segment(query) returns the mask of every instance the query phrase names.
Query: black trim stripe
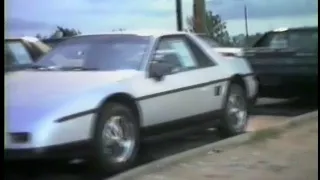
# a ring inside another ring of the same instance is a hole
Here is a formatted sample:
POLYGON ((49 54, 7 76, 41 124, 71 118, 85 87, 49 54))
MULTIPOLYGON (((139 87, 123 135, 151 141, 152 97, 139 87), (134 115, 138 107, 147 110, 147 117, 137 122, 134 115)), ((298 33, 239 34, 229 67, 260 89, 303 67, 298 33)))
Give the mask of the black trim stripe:
POLYGON ((97 112, 97 109, 90 109, 92 110, 88 110, 80 112, 66 116, 63 117, 56 120, 55 122, 59 123, 67 121, 72 119, 79 118, 79 117, 95 113, 97 112))
MULTIPOLYGON (((214 84, 230 80, 230 78, 223 78, 225 79, 221 79, 208 82, 190 86, 185 87, 167 91, 149 95, 143 96, 135 99, 139 101, 157 97, 179 92, 197 88, 214 84)), ((65 116, 56 120, 55 122, 59 123, 74 119, 79 117, 94 113, 95 113, 99 110, 97 109, 92 109, 88 110, 65 116)), ((252 73, 248 73, 250 74, 245 74, 241 75, 242 77, 253 76, 256 74, 252 73)))
MULTIPOLYGON (((225 78, 217 80, 207 82, 190 86, 185 87, 172 90, 167 91, 154 94, 143 96, 135 99, 139 101, 148 99, 156 97, 170 94, 175 93, 182 91, 198 88, 205 86, 206 86, 222 82, 227 81, 231 79, 231 77, 227 78, 225 78)), ((255 76, 255 73, 249 73, 247 74, 242 74, 241 77, 255 76)))
POLYGON ((135 99, 139 101, 148 99, 166 95, 179 92, 193 89, 202 87, 218 83, 226 81, 227 81, 231 78, 223 78, 225 79, 221 79, 208 82, 203 83, 190 86, 185 87, 172 90, 162 92, 154 94, 143 96, 135 99))
POLYGON ((255 73, 249 73, 241 75, 242 77, 255 76, 257 74, 255 73))

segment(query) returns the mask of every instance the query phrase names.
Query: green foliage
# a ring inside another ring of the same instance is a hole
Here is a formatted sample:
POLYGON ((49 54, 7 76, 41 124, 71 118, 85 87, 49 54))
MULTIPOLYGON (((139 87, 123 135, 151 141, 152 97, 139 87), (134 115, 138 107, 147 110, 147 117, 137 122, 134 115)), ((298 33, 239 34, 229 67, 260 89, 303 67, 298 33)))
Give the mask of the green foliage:
MULTIPOLYGON (((205 24, 207 32, 206 33, 216 41, 221 44, 226 46, 230 46, 232 45, 230 37, 226 27, 226 22, 222 21, 222 20, 219 14, 214 15, 212 11, 207 11, 206 14, 206 22, 205 24)), ((188 27, 187 30, 189 31, 193 31, 194 33, 194 19, 193 17, 189 17, 187 19, 187 23, 188 27)))
POLYGON ((35 37, 39 39, 46 39, 47 37, 42 35, 38 33, 38 35, 37 33, 35 37))
MULTIPOLYGON (((263 34, 264 33, 258 33, 250 35, 247 37, 243 34, 241 34, 231 37, 228 32, 226 26, 226 22, 224 22, 218 14, 213 14, 213 12, 211 11, 207 11, 206 14, 206 23, 205 23, 207 31, 206 33, 211 37, 217 42, 222 45, 227 46, 234 46, 239 47, 250 46, 254 44, 263 34)), ((194 18, 192 17, 188 17, 187 20, 187 27, 186 31, 190 31, 193 32, 195 31, 194 24, 194 18)))
POLYGON ((253 133, 250 139, 251 144, 252 143, 254 142, 261 141, 259 142, 264 141, 270 139, 274 139, 279 138, 281 134, 283 131, 280 127, 278 128, 272 127, 274 128, 268 128, 254 132, 253 133))
POLYGON ((232 43, 235 45, 233 46, 241 47, 245 46, 246 47, 251 47, 258 39, 262 37, 263 34, 261 33, 257 33, 255 34, 249 35, 247 41, 245 36, 244 34, 240 34, 232 37, 232 43))
POLYGON ((69 37, 79 35, 82 33, 80 31, 73 28, 66 28, 61 26, 57 26, 56 30, 51 34, 48 36, 44 36, 38 33, 36 36, 38 39, 57 38, 69 37))
POLYGON ((257 40, 261 38, 263 34, 261 33, 255 33, 257 34, 249 35, 247 42, 248 41, 246 44, 248 46, 252 46, 257 40))
POLYGON ((57 26, 57 28, 53 34, 48 37, 51 38, 55 38, 70 37, 75 36, 81 34, 81 32, 80 31, 73 28, 65 28, 61 26, 57 26))

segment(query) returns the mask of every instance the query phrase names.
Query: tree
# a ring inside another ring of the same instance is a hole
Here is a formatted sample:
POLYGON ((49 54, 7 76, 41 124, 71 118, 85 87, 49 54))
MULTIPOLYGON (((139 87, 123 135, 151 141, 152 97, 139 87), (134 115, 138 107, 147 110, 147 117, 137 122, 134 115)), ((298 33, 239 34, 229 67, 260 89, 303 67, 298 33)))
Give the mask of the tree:
MULTIPOLYGON (((230 37, 228 32, 226 28, 226 23, 222 21, 222 20, 219 14, 214 15, 212 11, 207 11, 206 14, 206 20, 205 25, 207 30, 207 34, 214 39, 214 40, 223 45, 231 45, 230 37)), ((194 32, 194 18, 192 17, 188 17, 187 20, 188 29, 186 30, 194 32)))
POLYGON ((249 47, 253 45, 253 43, 254 43, 264 34, 260 33, 256 33, 256 34, 249 35, 247 41, 245 36, 244 34, 240 34, 232 37, 232 42, 234 45, 235 46, 241 47, 245 46, 249 46, 249 47))
POLYGON ((46 39, 48 37, 41 35, 39 32, 38 35, 37 33, 35 37, 39 39, 46 39))
POLYGON ((81 34, 81 32, 80 31, 73 28, 65 28, 61 26, 57 26, 57 29, 48 37, 51 38, 57 38, 70 37, 75 36, 81 34))
POLYGON ((237 47, 241 47, 245 46, 246 40, 246 36, 243 34, 240 34, 233 36, 231 39, 233 45, 237 47))
POLYGON ((248 46, 252 46, 257 40, 261 38, 263 34, 261 33, 258 33, 250 35, 249 36, 247 41, 249 41, 245 44, 248 46))
POLYGON ((36 37, 39 39, 56 38, 70 37, 73 36, 80 35, 81 33, 80 31, 73 28, 66 28, 61 26, 57 26, 57 29, 52 33, 48 36, 45 36, 38 33, 37 35, 36 33, 36 37))

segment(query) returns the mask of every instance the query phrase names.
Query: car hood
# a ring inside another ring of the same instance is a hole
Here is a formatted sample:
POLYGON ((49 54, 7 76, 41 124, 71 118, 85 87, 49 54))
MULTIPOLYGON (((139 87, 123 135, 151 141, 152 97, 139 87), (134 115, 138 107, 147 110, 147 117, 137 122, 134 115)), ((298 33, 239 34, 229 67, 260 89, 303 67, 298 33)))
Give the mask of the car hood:
POLYGON ((82 95, 93 90, 96 90, 100 88, 107 88, 112 84, 129 78, 135 75, 139 71, 126 70, 128 71, 100 72, 78 71, 77 72, 57 71, 44 72, 40 71, 19 71, 10 73, 5 75, 5 108, 7 117, 12 124, 21 123, 30 123, 30 121, 35 121, 35 119, 40 119, 59 108, 66 103, 69 103, 73 100, 77 99, 82 95), (25 119, 22 122, 21 118, 25 119))

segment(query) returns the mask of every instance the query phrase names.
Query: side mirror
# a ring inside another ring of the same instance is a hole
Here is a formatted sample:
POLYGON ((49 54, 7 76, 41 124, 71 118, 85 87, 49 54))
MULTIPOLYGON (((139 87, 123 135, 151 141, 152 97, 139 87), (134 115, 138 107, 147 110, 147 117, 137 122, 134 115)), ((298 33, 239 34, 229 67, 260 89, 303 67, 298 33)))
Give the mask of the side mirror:
POLYGON ((177 67, 175 63, 170 60, 174 60, 173 59, 178 61, 179 63, 178 57, 173 53, 167 53, 163 54, 156 54, 149 67, 149 75, 152 79, 153 78, 158 81, 161 81, 165 75, 172 73, 173 69, 177 67))

